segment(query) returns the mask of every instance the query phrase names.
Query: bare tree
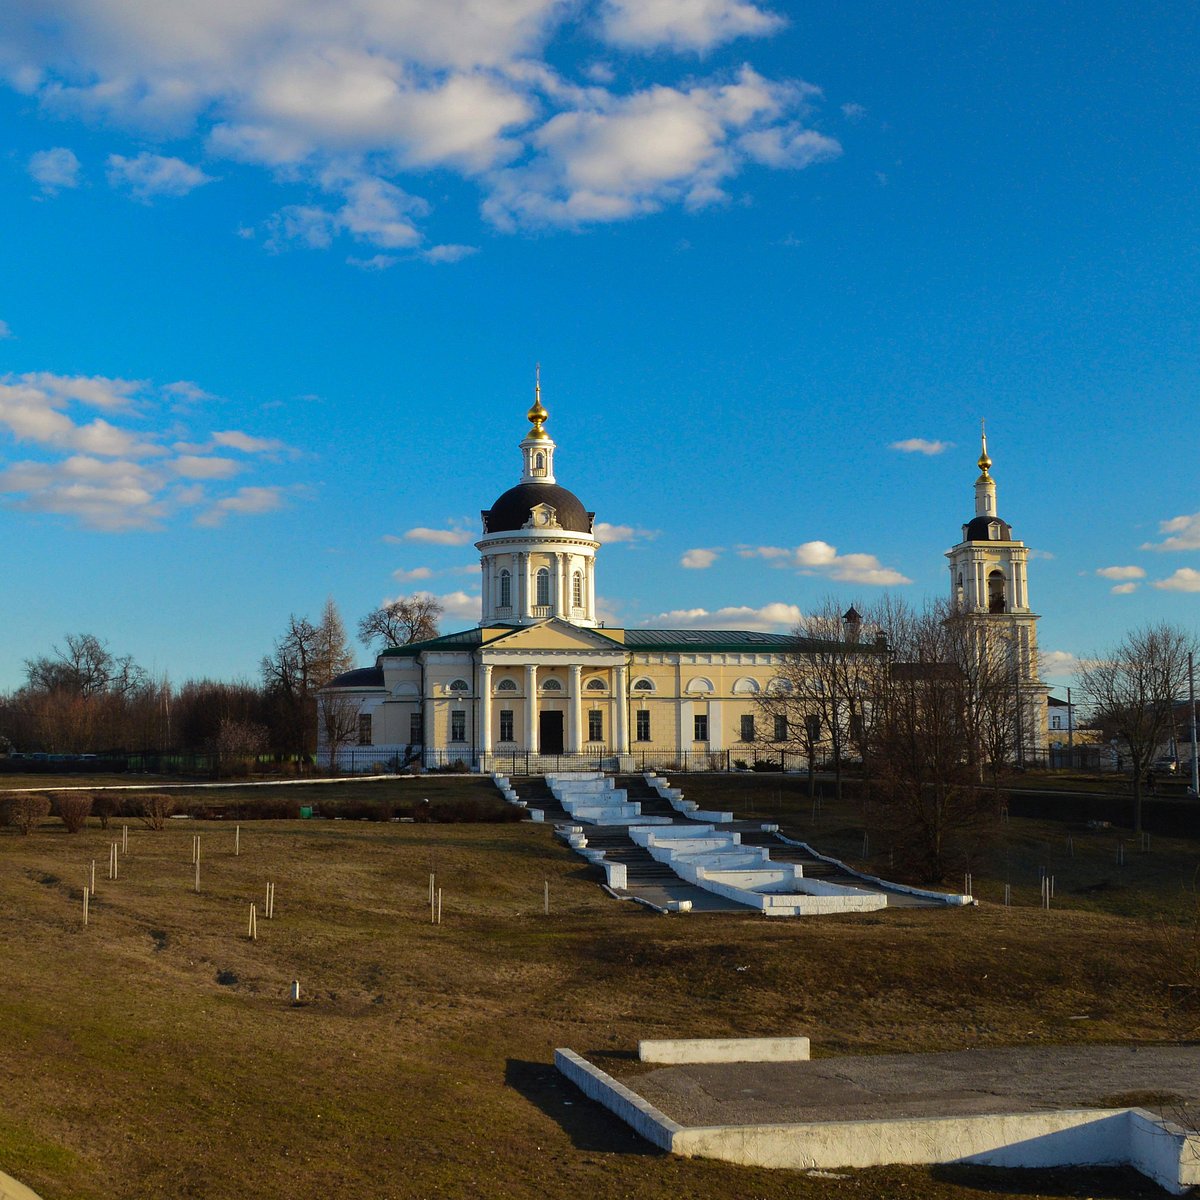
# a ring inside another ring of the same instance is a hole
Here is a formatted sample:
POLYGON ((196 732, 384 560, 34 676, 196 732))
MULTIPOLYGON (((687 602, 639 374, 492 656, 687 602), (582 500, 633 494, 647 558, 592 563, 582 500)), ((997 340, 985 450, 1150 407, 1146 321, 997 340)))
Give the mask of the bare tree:
POLYGON ((268 730, 263 726, 253 722, 222 718, 211 744, 215 760, 215 773, 217 777, 250 774, 258 755, 266 750, 268 742, 268 730))
POLYGON ((438 633, 438 623, 444 611, 440 602, 428 593, 419 592, 409 597, 401 597, 387 603, 362 618, 358 624, 358 639, 366 648, 379 643, 383 649, 435 638, 438 633))
POLYGON ((1142 832, 1143 780, 1160 746, 1173 731, 1175 706, 1186 695, 1189 653, 1195 650, 1194 639, 1178 627, 1163 623, 1144 627, 1128 634, 1117 646, 1100 655, 1079 671, 1079 681, 1092 709, 1092 720, 1108 737, 1120 739, 1127 748, 1132 769, 1133 815, 1134 832, 1142 832))
POLYGON ((64 692, 86 699, 102 693, 125 695, 146 683, 146 673, 130 656, 116 657, 101 640, 91 634, 66 635, 64 648, 53 646, 51 655, 26 660, 25 665, 29 688, 46 692, 64 692))
POLYGON ((900 861, 929 882, 943 882, 954 862, 967 860, 990 830, 989 807, 982 799, 975 762, 979 735, 973 719, 972 676, 974 647, 964 639, 944 604, 936 604, 916 613, 908 611, 889 632, 892 657, 875 724, 874 744, 880 784, 873 817, 900 861))
POLYGON ((328 764, 331 771, 337 772, 341 748, 357 740, 359 732, 360 709, 358 703, 348 697, 326 694, 319 699, 319 712, 321 739, 328 753, 328 764))

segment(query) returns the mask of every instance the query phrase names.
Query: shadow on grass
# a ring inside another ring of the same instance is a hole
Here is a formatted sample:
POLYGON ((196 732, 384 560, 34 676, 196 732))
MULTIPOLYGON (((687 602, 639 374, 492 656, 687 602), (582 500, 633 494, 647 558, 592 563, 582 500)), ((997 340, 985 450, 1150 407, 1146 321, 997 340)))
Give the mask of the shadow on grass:
POLYGON ((601 1106, 586 1097, 550 1064, 510 1059, 506 1063, 505 1082, 562 1128, 576 1149, 594 1152, 660 1157, 664 1153, 634 1133, 632 1129, 601 1106))
POLYGON ((930 1167, 930 1174, 933 1179, 982 1193, 991 1193, 1004 1196, 1121 1197, 1130 1200, 1150 1200, 1155 1197, 1161 1198, 1164 1194, 1153 1182, 1131 1167, 1072 1167, 1057 1169, 1018 1169, 946 1164, 930 1167))

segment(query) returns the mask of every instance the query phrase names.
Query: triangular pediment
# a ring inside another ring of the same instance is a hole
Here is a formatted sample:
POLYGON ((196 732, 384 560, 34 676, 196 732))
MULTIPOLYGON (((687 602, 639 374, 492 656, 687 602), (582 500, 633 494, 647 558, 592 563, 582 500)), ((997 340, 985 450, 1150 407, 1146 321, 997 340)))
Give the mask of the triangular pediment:
POLYGON ((597 631, 580 627, 559 618, 549 618, 531 625, 502 633, 497 638, 487 638, 486 649, 507 651, 526 650, 571 650, 618 651, 623 649, 619 642, 597 631))

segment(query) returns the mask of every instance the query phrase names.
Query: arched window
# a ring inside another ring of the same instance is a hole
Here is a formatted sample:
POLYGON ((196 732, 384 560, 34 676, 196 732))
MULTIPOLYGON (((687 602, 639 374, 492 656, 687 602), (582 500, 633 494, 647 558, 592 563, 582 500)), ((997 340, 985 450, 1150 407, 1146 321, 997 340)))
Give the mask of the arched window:
POLYGON ((583 576, 582 572, 578 570, 574 572, 572 580, 572 605, 577 608, 582 608, 584 603, 583 596, 583 576))
POLYGON ((550 677, 545 680, 542 685, 543 692, 561 692, 563 689, 563 684, 558 678, 550 677))
POLYGON ((734 695, 749 695, 758 694, 760 690, 758 683, 753 679, 749 677, 741 677, 734 683, 732 691, 734 695))
POLYGON ((714 689, 712 683, 709 679, 702 677, 695 677, 688 682, 685 689, 688 694, 707 694, 712 693, 714 689))
POLYGON ((632 686, 632 690, 636 692, 650 693, 655 691, 655 686, 652 680, 644 677, 635 680, 632 686))
POLYGON ((512 601, 511 573, 506 569, 502 569, 499 574, 499 607, 511 607, 512 601))
POLYGON ((500 679, 496 687, 496 692, 515 692, 519 689, 515 680, 509 677, 500 679))
POLYGON ((453 680, 449 685, 449 691, 456 693, 464 693, 470 691, 470 686, 466 680, 461 678, 453 680))
POLYGON ((607 690, 607 686, 604 680, 599 677, 594 677, 587 682, 585 690, 593 692, 603 692, 607 690))
POLYGON ((537 571, 536 580, 536 605, 541 606, 548 606, 550 602, 550 573, 548 568, 543 567, 537 571))
POLYGON ((993 570, 988 577, 988 602, 989 611, 993 613, 1002 613, 1006 611, 1006 578, 1001 570, 993 570))
POLYGON ((543 453, 539 451, 535 455, 534 461, 535 469, 539 473, 544 472, 545 466, 545 457, 543 453))

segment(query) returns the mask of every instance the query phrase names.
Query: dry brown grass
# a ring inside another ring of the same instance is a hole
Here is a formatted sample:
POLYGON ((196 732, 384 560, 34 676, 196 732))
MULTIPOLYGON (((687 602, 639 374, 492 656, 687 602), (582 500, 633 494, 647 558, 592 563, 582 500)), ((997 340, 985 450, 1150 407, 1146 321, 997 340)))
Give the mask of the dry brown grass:
MULTIPOLYGON (((1148 919, 1068 910, 893 911, 867 917, 772 923, 750 916, 662 918, 605 897, 582 862, 558 848, 545 826, 431 826, 346 822, 273 822, 242 826, 242 856, 234 858, 231 825, 171 821, 159 834, 134 827, 117 882, 101 879, 89 929, 80 924, 80 891, 92 857, 100 877, 115 830, 0 835, 0 1095, 0 1165, 52 1200, 110 1197, 512 1197, 707 1197, 862 1196, 967 1197, 1019 1186, 978 1172, 881 1170, 835 1180, 663 1157, 580 1097, 549 1068, 554 1046, 567 1045, 623 1073, 638 1037, 805 1032, 820 1053, 1168 1037, 1167 976, 1148 919), (277 882, 277 919, 259 919, 259 941, 245 940, 248 904, 262 901, 266 881, 277 882), (431 870, 445 893, 443 926, 430 926, 426 891, 431 870), (191 835, 202 832, 202 895, 192 893, 191 835), (291 979, 300 979, 305 1005, 287 1004, 291 979), (541 914, 543 881, 551 881, 552 915, 541 914)), ((1085 1185, 1088 1196, 1155 1194, 1129 1173, 1038 1177, 1028 1186, 1056 1194, 1085 1185)))

